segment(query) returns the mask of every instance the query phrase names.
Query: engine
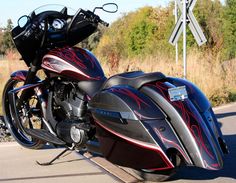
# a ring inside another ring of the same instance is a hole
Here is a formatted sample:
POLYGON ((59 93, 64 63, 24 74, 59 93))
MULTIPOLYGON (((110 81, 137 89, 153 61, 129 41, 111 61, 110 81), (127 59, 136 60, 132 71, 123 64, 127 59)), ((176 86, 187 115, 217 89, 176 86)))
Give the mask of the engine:
POLYGON ((57 136, 66 142, 66 143, 71 144, 75 144, 77 148, 82 148, 86 142, 89 138, 91 131, 91 126, 89 120, 87 120, 86 114, 87 108, 87 104, 85 99, 85 95, 81 92, 76 83, 71 82, 67 81, 58 81, 54 83, 53 96, 52 103, 53 101, 53 118, 57 121, 56 130, 57 136))
POLYGON ((56 82, 54 89, 54 101, 57 107, 61 110, 60 117, 63 118, 74 120, 78 120, 83 118, 84 113, 86 112, 86 108, 85 95, 83 95, 81 91, 76 87, 76 83, 68 82, 60 82, 58 85, 56 82))

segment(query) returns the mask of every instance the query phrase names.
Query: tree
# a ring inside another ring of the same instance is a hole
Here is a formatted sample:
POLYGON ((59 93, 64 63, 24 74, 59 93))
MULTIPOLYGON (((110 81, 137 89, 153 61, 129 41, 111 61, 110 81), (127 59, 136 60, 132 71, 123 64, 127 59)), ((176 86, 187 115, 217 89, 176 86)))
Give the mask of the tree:
POLYGON ((97 46, 104 32, 104 28, 101 26, 99 26, 97 30, 97 31, 87 38, 78 44, 76 45, 79 47, 86 48, 84 49, 92 50, 96 49, 97 46))
MULTIPOLYGON (((141 8, 136 11, 128 13, 112 24, 102 37, 100 42, 96 50, 99 55, 106 58, 117 58, 112 60, 117 60, 120 58, 135 57, 139 56, 143 57, 152 55, 159 56, 163 55, 173 59, 175 54, 173 47, 167 42, 174 26, 174 17, 172 12, 174 7, 173 3, 171 3, 166 7, 159 7, 155 8, 151 7, 145 7, 141 8)), ((221 0, 198 0, 198 1, 194 10, 194 14, 202 29, 207 39, 207 43, 201 47, 198 46, 189 28, 187 30, 187 45, 189 49, 193 49, 213 55, 216 59, 223 55, 225 59, 230 59, 236 57, 236 0, 226 0, 226 5, 222 5, 221 0)), ((179 41, 179 48, 182 49, 182 38, 179 41)))
POLYGON ((4 54, 3 49, 2 51, 2 46, 3 36, 3 32, 0 32, 0 55, 4 54))
POLYGON ((172 5, 168 6, 170 7, 165 8, 157 7, 159 8, 148 7, 144 7, 137 10, 137 11, 126 14, 118 20, 112 24, 110 28, 105 32, 103 37, 102 37, 97 49, 98 53, 104 57, 111 57, 110 55, 117 58, 128 57, 143 56, 153 54, 165 53, 169 53, 173 50, 171 45, 167 41, 170 34, 172 25, 174 20, 172 16, 172 5))
POLYGON ((7 26, 3 34, 1 45, 1 51, 5 54, 8 49, 12 50, 13 48, 14 50, 15 46, 12 39, 11 35, 11 31, 13 27, 13 24, 10 18, 9 20, 8 18, 7 22, 7 26))
POLYGON ((231 59, 236 57, 236 1, 234 0, 226 0, 226 5, 224 13, 224 32, 224 47, 223 58, 226 59, 231 59))

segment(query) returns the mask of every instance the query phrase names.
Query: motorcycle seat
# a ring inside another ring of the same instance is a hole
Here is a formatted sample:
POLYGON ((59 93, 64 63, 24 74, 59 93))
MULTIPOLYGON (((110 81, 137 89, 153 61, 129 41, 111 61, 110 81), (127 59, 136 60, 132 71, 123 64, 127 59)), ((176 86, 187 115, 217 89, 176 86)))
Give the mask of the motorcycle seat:
POLYGON ((128 72, 120 74, 115 75, 109 78, 104 84, 102 88, 102 89, 106 89, 112 87, 112 86, 123 85, 128 85, 136 89, 137 89, 141 88, 144 84, 156 81, 161 80, 166 78, 166 76, 160 72, 146 73, 145 73, 141 71, 135 71, 133 72, 128 72))

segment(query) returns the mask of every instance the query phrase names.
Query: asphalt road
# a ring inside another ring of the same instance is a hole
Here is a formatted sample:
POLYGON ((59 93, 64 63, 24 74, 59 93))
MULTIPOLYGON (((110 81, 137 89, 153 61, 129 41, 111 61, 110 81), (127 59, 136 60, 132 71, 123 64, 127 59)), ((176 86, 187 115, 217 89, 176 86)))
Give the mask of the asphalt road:
MULTIPOLYGON (((88 156, 86 158, 77 153, 73 153, 61 159, 51 166, 44 167, 36 164, 35 161, 38 160, 42 162, 49 160, 61 151, 63 149, 53 149, 37 150, 39 151, 25 149, 15 143, 0 143, 0 182, 13 183, 15 182, 20 183, 37 183, 41 182, 54 183, 54 182, 61 183, 71 183, 76 182, 89 183, 98 182, 104 183, 127 182, 133 183, 140 182, 131 177, 126 173, 115 166, 107 162, 101 158, 91 158, 88 156)), ((184 168, 180 169, 170 182, 173 183, 205 182, 224 183, 236 183, 236 103, 225 106, 215 109, 216 114, 219 121, 226 141, 229 147, 230 154, 225 157, 224 168, 219 171, 211 171, 195 168, 184 168)))
POLYGON ((44 182, 49 183, 93 183, 91 182, 111 183, 122 182, 103 169, 93 163, 88 159, 74 152, 65 157, 62 158, 50 166, 39 166, 36 161, 44 162, 49 160, 63 150, 61 149, 53 149, 35 150, 31 150, 23 148, 14 142, 9 143, 0 143, 0 182, 9 183, 40 183, 44 182))

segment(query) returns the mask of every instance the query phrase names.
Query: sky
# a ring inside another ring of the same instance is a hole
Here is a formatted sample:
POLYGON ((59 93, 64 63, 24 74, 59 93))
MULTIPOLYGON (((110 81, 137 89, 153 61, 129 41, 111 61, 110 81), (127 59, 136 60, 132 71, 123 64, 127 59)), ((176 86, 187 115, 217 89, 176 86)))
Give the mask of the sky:
POLYGON ((35 9, 43 5, 50 4, 59 4, 64 5, 68 7, 70 7, 76 10, 80 8, 85 9, 93 10, 93 8, 97 6, 101 6, 102 4, 110 2, 114 2, 118 4, 119 8, 118 12, 113 14, 103 12, 99 9, 96 13, 100 16, 100 18, 110 23, 122 16, 122 14, 130 11, 134 11, 139 8, 147 5, 148 6, 155 6, 153 7, 162 6, 166 6, 172 0, 0 0, 1 4, 0 9, 0 27, 5 27, 9 18, 13 21, 14 27, 15 25, 16 27, 18 18, 22 16, 23 15, 27 15, 35 9))

